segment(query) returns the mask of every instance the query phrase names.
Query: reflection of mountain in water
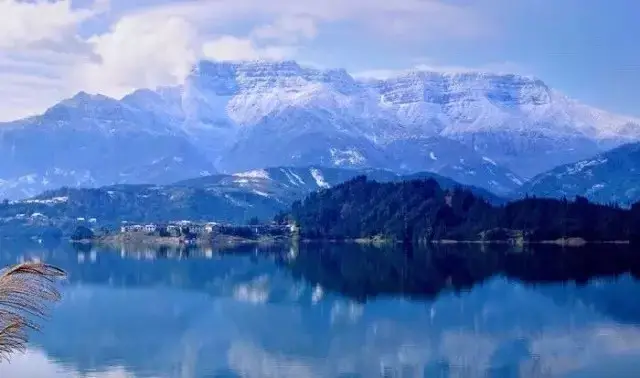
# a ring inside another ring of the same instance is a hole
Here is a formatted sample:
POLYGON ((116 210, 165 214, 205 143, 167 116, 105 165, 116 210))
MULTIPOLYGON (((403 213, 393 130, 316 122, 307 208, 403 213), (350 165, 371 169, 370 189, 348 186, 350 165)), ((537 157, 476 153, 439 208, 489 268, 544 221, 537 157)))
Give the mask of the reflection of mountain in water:
MULTIPOLYGON (((52 359, 85 373, 120 365, 139 376, 185 377, 371 377, 380 375, 409 377, 486 376, 494 377, 541 376, 580 367, 623 350, 640 353, 640 332, 631 324, 640 321, 640 308, 634 303, 640 287, 633 278, 639 270, 634 254, 622 248, 611 248, 607 251, 544 249, 517 253, 472 247, 452 247, 406 251, 349 245, 314 246, 304 245, 298 249, 265 251, 243 250, 222 257, 202 251, 128 253, 123 257, 117 251, 29 251, 17 255, 39 256, 68 270, 71 281, 53 319, 34 340, 52 359), (631 272, 619 279, 593 277, 631 272), (557 283, 567 279, 583 283, 590 278, 595 278, 587 284, 557 283), (512 278, 522 279, 526 284, 514 282, 512 278)), ((17 254, 0 249, 0 265, 16 261, 17 254)))

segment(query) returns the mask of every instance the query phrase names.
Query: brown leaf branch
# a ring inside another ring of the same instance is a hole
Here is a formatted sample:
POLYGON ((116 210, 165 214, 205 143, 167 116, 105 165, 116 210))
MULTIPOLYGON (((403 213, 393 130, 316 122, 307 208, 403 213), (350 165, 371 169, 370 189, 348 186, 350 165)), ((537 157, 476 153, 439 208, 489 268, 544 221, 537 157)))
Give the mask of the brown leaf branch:
POLYGON ((26 347, 28 330, 40 330, 37 321, 47 317, 48 306, 61 298, 56 286, 57 281, 65 276, 65 272, 53 266, 38 262, 28 262, 0 270, 0 360, 8 360, 10 354, 19 351, 24 351, 26 347))

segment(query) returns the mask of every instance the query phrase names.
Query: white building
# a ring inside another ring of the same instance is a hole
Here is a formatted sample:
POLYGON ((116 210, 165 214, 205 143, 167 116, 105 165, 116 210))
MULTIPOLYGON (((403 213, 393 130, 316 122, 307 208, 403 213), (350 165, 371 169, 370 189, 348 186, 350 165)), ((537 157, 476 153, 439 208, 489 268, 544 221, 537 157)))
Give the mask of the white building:
POLYGON ((214 222, 209 222, 211 223, 207 223, 204 227, 204 232, 209 233, 213 233, 216 228, 218 225, 218 223, 214 222))
POLYGON ((143 227, 145 228, 143 228, 145 232, 152 233, 156 231, 157 230, 157 226, 154 224, 148 224, 143 227))
POLYGON ((205 228, 201 225, 195 224, 191 224, 193 225, 188 226, 190 233, 199 234, 203 233, 205 228))

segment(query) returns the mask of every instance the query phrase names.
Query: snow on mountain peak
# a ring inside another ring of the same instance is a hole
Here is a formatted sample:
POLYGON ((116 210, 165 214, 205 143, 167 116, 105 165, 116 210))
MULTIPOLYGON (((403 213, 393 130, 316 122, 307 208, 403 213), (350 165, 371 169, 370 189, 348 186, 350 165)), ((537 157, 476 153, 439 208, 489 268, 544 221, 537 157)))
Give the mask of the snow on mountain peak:
MULTIPOLYGON (((535 77, 487 72, 440 72, 424 70, 410 70, 386 79, 356 79, 344 69, 321 69, 302 66, 295 61, 197 62, 184 84, 178 86, 138 90, 119 100, 83 92, 49 109, 45 114, 9 124, 0 135, 0 158, 14 163, 0 169, 0 180, 36 174, 47 178, 47 167, 38 151, 68 156, 63 162, 65 170, 81 172, 79 156, 87 156, 87 151, 106 151, 117 167, 104 180, 122 176, 130 181, 137 175, 145 177, 150 166, 157 177, 171 177, 191 165, 199 172, 213 166, 225 172, 250 171, 239 179, 266 178, 260 168, 272 166, 370 167, 412 172, 428 169, 452 177, 461 182, 506 192, 521 184, 520 177, 528 178, 557 165, 580 160, 626 142, 640 140, 640 120, 616 115, 584 105, 556 91, 535 77), (145 158, 125 158, 119 148, 126 143, 137 147, 135 153, 145 158), (47 140, 38 150, 23 141, 47 140), (38 162, 37 170, 24 163, 26 158, 38 162), (187 157, 184 164, 173 160, 172 156, 187 157), (24 152, 14 153, 16 142, 24 152), (193 162, 205 158, 201 167, 193 162), (58 133, 64 127, 70 134, 58 133)), ((87 171, 104 169, 101 162, 95 161, 87 171)))

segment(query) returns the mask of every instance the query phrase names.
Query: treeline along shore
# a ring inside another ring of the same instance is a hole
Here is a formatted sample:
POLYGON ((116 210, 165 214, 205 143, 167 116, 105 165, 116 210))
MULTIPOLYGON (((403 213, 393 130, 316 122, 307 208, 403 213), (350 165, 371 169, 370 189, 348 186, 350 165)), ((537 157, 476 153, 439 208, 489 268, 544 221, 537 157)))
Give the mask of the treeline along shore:
POLYGON ((361 176, 334 187, 313 193, 303 200, 294 203, 290 212, 279 214, 277 219, 289 219, 299 227, 300 238, 307 239, 400 241, 409 242, 440 242, 556 243, 578 245, 586 243, 640 243, 640 202, 627 209, 613 204, 607 205, 591 203, 586 198, 558 199, 528 197, 501 205, 494 205, 464 188, 443 189, 432 179, 387 183, 380 183, 361 176))
MULTIPOLYGON (((567 245, 581 245, 587 243, 640 243, 640 202, 626 208, 614 204, 596 204, 582 197, 559 199, 528 197, 508 202, 491 201, 465 187, 452 187, 444 188, 431 178, 381 183, 360 176, 336 186, 312 193, 305 199, 294 202, 289 210, 278 214, 271 220, 252 218, 245 224, 216 223, 211 221, 180 224, 164 223, 157 217, 139 224, 123 223, 116 227, 109 217, 106 222, 100 218, 84 218, 56 223, 57 218, 33 214, 29 218, 35 231, 44 239, 46 234, 58 238, 71 234, 72 241, 110 244, 136 244, 159 245, 195 244, 199 245, 263 243, 293 239, 332 241, 354 241, 370 243, 400 242, 411 243, 553 243, 567 245)), ((193 208, 198 219, 217 219, 214 212, 193 208)), ((15 235, 15 228, 7 235, 15 235)))

